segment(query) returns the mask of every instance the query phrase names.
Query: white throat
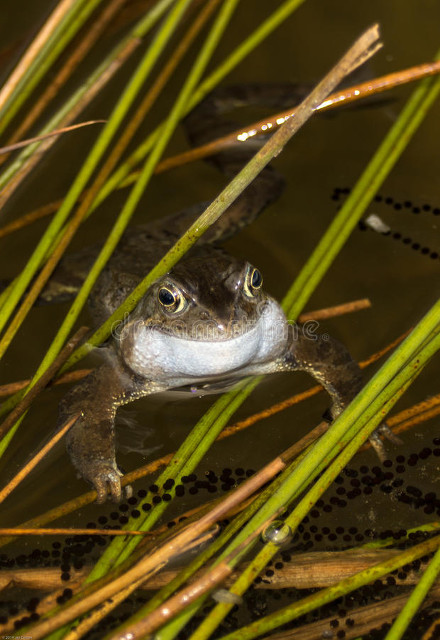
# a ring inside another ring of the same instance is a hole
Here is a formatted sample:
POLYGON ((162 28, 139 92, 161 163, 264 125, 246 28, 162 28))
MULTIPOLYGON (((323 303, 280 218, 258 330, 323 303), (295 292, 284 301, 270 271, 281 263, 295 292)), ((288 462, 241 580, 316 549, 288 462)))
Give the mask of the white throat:
POLYGON ((224 341, 187 339, 162 332, 159 328, 138 323, 127 327, 127 332, 120 337, 125 343, 121 351, 127 364, 136 374, 157 380, 177 380, 179 384, 187 384, 196 379, 227 376, 256 364, 273 360, 282 353, 287 337, 287 324, 283 311, 274 300, 269 299, 265 308, 256 322, 246 331, 237 336, 224 341))

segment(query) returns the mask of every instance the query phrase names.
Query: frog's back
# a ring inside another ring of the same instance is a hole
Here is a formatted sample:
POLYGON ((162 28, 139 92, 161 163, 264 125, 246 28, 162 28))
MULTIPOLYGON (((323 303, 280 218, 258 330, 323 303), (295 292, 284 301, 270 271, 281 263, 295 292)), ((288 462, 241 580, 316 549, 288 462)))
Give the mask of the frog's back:
MULTIPOLYGON (((99 324, 106 320, 203 211, 209 203, 203 202, 164 218, 129 229, 125 233, 92 290, 89 302, 94 322, 99 324)), ((217 136, 236 129, 236 124, 224 120, 224 112, 247 103, 270 106, 276 105, 280 108, 291 106, 304 94, 304 87, 282 85, 240 86, 221 89, 207 98, 186 118, 185 125, 192 145, 202 144, 217 136)), ((278 198, 283 188, 284 182, 281 176, 270 167, 266 167, 254 181, 212 227, 201 238, 192 252, 204 251, 203 247, 212 246, 227 239, 252 222, 270 203, 278 198)), ((101 246, 95 245, 64 258, 56 270, 41 297, 40 302, 56 302, 72 298, 77 293, 99 253, 101 246)), ((239 171, 255 150, 255 146, 244 145, 238 142, 235 146, 208 159, 227 176, 231 177, 239 171)), ((214 251, 207 259, 214 259, 214 251)))
MULTIPOLYGON (((116 250, 98 279, 89 298, 89 306, 95 325, 101 324, 122 304, 127 297, 175 243, 183 231, 180 227, 180 222, 187 228, 203 209, 204 205, 197 212, 194 207, 180 214, 166 218, 155 225, 148 224, 128 230, 124 235, 116 250)), ((183 259, 183 261, 196 257, 206 261, 215 262, 217 254, 223 253, 221 249, 213 245, 202 244, 194 246, 183 259)))
MULTIPOLYGON (((204 210, 206 203, 200 203, 178 213, 126 230, 113 254, 97 280, 90 295, 89 304, 93 319, 96 324, 104 322, 175 243, 182 233, 204 210)), ((77 293, 100 252, 102 244, 95 244, 69 255, 64 258, 54 272, 40 299, 40 303, 62 302, 70 299, 77 293)))

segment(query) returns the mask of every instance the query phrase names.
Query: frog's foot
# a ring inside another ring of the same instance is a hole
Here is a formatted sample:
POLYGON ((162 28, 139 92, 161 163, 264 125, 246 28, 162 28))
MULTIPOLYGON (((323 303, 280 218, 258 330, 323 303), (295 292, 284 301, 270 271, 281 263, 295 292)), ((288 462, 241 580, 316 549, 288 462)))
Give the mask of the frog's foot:
MULTIPOLYGON (((374 449, 381 462, 387 459, 387 454, 385 446, 381 438, 381 436, 391 442, 398 445, 402 445, 402 440, 396 435, 392 431, 386 423, 383 423, 370 435, 369 440, 371 445, 374 449)), ((341 406, 334 403, 331 408, 327 409, 323 415, 323 419, 328 422, 331 423, 341 414, 343 409, 341 406)))
POLYGON ((103 461, 96 461, 87 471, 86 479, 93 485, 97 493, 97 503, 104 503, 109 496, 115 502, 120 502, 122 497, 121 477, 124 475, 118 468, 115 462, 102 460, 103 461))
POLYGON ((369 440, 380 460, 382 463, 387 458, 386 449, 382 440, 380 436, 384 437, 391 442, 398 445, 402 444, 402 440, 397 436, 393 433, 386 423, 383 423, 370 435, 369 440))
POLYGON ((369 437, 369 441, 376 453, 380 461, 383 463, 387 458, 385 446, 378 433, 376 429, 369 437))
POLYGON ((377 433, 385 438, 389 441, 397 445, 401 445, 403 442, 390 428, 386 423, 382 423, 376 430, 375 433, 377 433))

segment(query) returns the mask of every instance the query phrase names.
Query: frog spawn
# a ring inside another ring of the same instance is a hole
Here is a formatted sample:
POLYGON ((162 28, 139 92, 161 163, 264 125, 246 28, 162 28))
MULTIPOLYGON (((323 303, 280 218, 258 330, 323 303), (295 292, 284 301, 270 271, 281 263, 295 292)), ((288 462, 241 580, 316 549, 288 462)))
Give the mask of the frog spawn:
MULTIPOLYGON (((408 455, 399 454, 382 465, 355 464, 344 470, 326 496, 318 502, 301 524, 289 543, 291 533, 282 521, 277 521, 267 528, 263 535, 280 545, 280 552, 255 581, 255 586, 245 594, 243 604, 235 606, 221 627, 222 634, 247 621, 255 620, 277 608, 304 596, 307 592, 289 588, 278 590, 261 590, 265 583, 270 584, 285 564, 293 561, 295 553, 324 549, 340 549, 357 546, 373 540, 393 537, 396 543, 405 546, 406 529, 381 529, 377 522, 371 522, 367 527, 351 523, 369 500, 374 505, 391 499, 405 511, 424 513, 428 520, 440 518, 440 495, 433 490, 427 493, 414 482, 410 485, 406 479, 409 473, 415 478, 420 477, 420 471, 428 465, 437 465, 440 457, 440 437, 432 439, 432 444, 408 455)), ((177 485, 170 479, 162 488, 153 483, 148 489, 151 500, 146 502, 147 488, 138 490, 137 495, 116 506, 102 507, 102 513, 95 522, 88 522, 88 528, 119 528, 128 522, 129 517, 137 519, 163 501, 170 501, 173 491, 178 499, 185 497, 185 509, 189 500, 205 500, 218 493, 231 490, 255 472, 251 469, 227 468, 218 473, 208 470, 204 476, 188 475, 177 485)), ((91 562, 110 541, 104 536, 68 536, 61 541, 57 539, 48 548, 36 548, 27 555, 22 554, 14 558, 4 552, 0 554, 0 564, 3 569, 59 566, 61 587, 58 600, 61 605, 73 596, 69 584, 74 578, 75 573, 91 562)), ((416 562, 414 567, 404 567, 381 581, 353 592, 337 602, 326 606, 321 616, 332 618, 326 633, 329 638, 346 638, 357 628, 350 613, 354 608, 375 601, 378 592, 383 599, 396 594, 395 581, 405 581, 408 570, 419 568, 416 562)), ((32 597, 25 602, 25 613, 15 602, 7 599, 7 592, 0 608, 0 621, 3 625, 10 617, 16 620, 15 629, 38 619, 38 597, 32 597)), ((149 594, 139 591, 99 624, 89 638, 98 638, 130 616, 134 607, 139 607, 149 599, 149 594)), ((434 609, 420 613, 413 623, 412 631, 418 638, 436 614, 434 609)), ((188 637, 190 632, 212 608, 207 603, 181 637, 188 637)), ((409 535, 411 543, 421 542, 430 535, 422 532, 409 535)), ((369 640, 383 637, 384 629, 363 636, 369 640)), ((183 516, 168 522, 169 529, 186 520, 183 516)), ((312 622, 315 618, 312 614, 298 623, 312 622)), ((362 517, 365 526, 365 513, 362 517)))
MULTIPOLYGON (((392 196, 377 194, 369 208, 372 213, 368 214, 364 220, 359 223, 359 229, 363 231, 372 230, 383 236, 402 244, 430 260, 438 260, 440 256, 438 245, 432 245, 433 238, 432 229, 437 227, 440 214, 440 207, 434 204, 425 203, 417 203, 410 200, 397 199, 392 196), (420 217, 416 232, 416 236, 404 229, 410 221, 406 222, 408 215, 420 217), (375 222, 371 224, 368 220, 374 215, 375 222), (381 214, 385 217, 385 221, 381 218, 381 214), (391 216, 392 211, 395 215, 391 216)), ((331 196, 332 201, 341 203, 350 192, 350 188, 335 188, 331 196)))

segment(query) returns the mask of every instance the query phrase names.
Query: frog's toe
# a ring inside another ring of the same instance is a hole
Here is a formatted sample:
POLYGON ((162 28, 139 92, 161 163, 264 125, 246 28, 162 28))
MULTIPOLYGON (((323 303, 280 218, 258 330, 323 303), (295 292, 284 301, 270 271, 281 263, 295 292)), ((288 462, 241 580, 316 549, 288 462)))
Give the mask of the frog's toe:
POLYGON ((376 430, 376 432, 391 442, 398 445, 401 445, 403 441, 394 433, 386 423, 382 423, 376 430))
POLYGON ((121 486, 120 477, 113 473, 107 478, 108 492, 113 502, 120 502, 122 498, 122 490, 121 486))
POLYGON ((384 445, 376 429, 369 437, 370 443, 374 449, 380 461, 383 462, 386 458, 386 450, 384 445))
POLYGON ((387 458, 386 449, 382 440, 380 436, 384 437, 391 442, 398 445, 402 444, 402 440, 397 436, 393 433, 386 423, 383 423, 370 435, 369 440, 371 444, 375 450, 379 458, 382 462, 387 458))
POLYGON ((105 463, 101 463, 98 468, 95 468, 93 476, 91 480, 97 493, 97 503, 104 503, 109 496, 115 502, 120 502, 122 497, 122 491, 120 478, 123 475, 115 465, 105 463))
POLYGON ((124 492, 124 498, 127 500, 133 497, 134 493, 133 489, 131 485, 125 485, 123 490, 124 492))
POLYGON ((330 424, 342 413, 343 409, 343 407, 339 404, 333 403, 331 407, 328 407, 322 415, 322 417, 324 421, 329 423, 330 424))

